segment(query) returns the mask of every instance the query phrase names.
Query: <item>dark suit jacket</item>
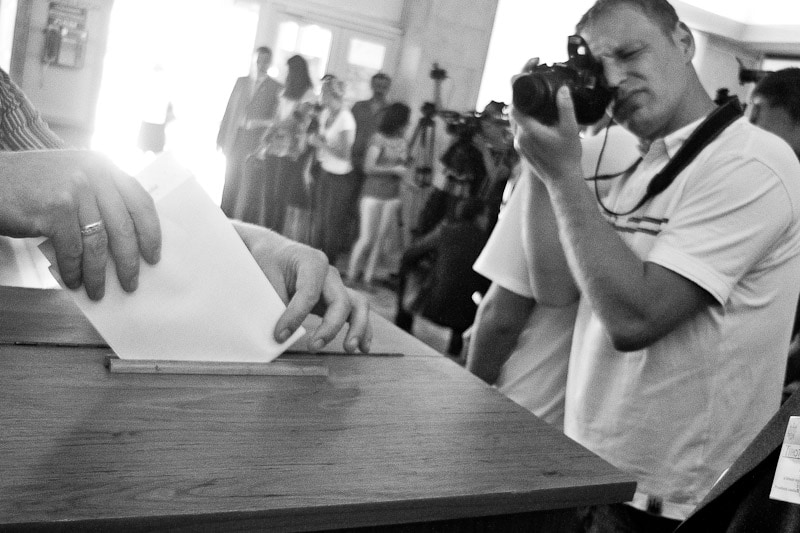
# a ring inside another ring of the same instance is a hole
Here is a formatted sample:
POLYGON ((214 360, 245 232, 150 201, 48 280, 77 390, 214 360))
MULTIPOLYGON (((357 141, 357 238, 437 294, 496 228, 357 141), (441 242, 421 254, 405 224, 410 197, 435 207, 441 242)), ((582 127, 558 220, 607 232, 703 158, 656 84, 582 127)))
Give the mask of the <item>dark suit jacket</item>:
POLYGON ((795 392, 783 405, 693 512, 675 533, 702 532, 733 532, 795 533, 800 532, 800 505, 768 499, 780 451, 790 416, 800 416, 800 392, 795 392))
POLYGON ((280 94, 283 86, 278 82, 270 77, 266 77, 253 93, 253 85, 255 81, 249 77, 239 77, 236 82, 229 98, 225 113, 221 122, 216 144, 227 155, 231 154, 239 126, 243 123, 246 118, 259 119, 268 119, 273 117, 277 109, 280 94))

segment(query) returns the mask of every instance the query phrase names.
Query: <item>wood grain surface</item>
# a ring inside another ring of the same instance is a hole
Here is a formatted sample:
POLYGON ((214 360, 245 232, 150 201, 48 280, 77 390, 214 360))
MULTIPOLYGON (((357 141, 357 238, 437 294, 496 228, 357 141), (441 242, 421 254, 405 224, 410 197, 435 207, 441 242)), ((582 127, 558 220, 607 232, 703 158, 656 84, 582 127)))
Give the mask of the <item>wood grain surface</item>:
MULTIPOLYGON (((12 287, 0 287, 0 344, 20 344, 70 346, 107 347, 106 343, 76 305, 66 290, 54 289, 36 289, 12 287)), ((396 327, 374 311, 371 315, 373 334, 372 352, 378 354, 396 354, 399 346, 403 347, 405 354, 433 356, 443 356, 439 352, 396 327)), ((342 354, 345 329, 323 349, 322 353, 342 354)), ((322 318, 311 315, 303 323, 309 332, 320 324, 322 318)), ((295 352, 307 352, 307 339, 303 336, 289 350, 295 352)))
MULTIPOLYGON (((375 357, 304 356, 325 367, 328 376, 110 374, 104 363, 111 349, 90 346, 99 338, 63 291, 0 288, 0 527, 49 530, 296 531, 466 520, 629 500, 636 486, 631 479, 521 408, 456 364, 432 350, 418 355, 422 343, 384 320, 375 322, 375 357)), ((329 345, 333 353, 342 346, 329 345)))
POLYGON ((328 357, 329 377, 110 374, 104 366, 105 349, 5 346, 0 351, 0 525, 40 525, 132 529, 195 528, 201 524, 233 530, 259 529, 273 531, 326 529, 495 515, 628 500, 635 489, 632 480, 510 401, 446 358, 420 357, 358 358, 328 357))

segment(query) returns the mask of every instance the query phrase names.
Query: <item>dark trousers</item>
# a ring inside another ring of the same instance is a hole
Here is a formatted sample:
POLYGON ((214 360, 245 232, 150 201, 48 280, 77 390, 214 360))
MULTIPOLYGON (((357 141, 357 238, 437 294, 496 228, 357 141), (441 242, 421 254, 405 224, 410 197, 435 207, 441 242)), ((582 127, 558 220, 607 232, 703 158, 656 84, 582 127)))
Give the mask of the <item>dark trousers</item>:
POLYGON ((240 201, 244 168, 249 155, 253 153, 258 146, 264 130, 260 128, 248 130, 241 128, 237 131, 231 153, 226 154, 226 171, 221 202, 221 207, 226 216, 233 218, 240 218, 242 209, 240 201))
POLYGON ((580 508, 577 512, 578 523, 576 532, 593 533, 672 533, 682 522, 642 511, 625 504, 612 504, 610 505, 602 505, 580 508))

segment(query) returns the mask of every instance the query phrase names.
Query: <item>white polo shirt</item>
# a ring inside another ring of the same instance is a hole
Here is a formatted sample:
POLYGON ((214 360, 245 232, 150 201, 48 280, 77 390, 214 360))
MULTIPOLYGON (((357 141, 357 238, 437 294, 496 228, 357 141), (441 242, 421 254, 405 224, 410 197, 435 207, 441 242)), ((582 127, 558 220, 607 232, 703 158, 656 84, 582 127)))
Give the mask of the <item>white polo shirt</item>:
MULTIPOLYGON (((791 149, 781 139, 752 125, 743 118, 732 124, 678 176, 669 188, 631 215, 607 218, 632 250, 642 259, 666 267, 704 288, 717 302, 646 349, 627 353, 615 351, 605 330, 586 301, 582 301, 577 315, 566 390, 565 433, 624 471, 636 475, 638 486, 633 505, 641 509, 659 507, 665 517, 683 520, 774 413, 779 405, 792 323, 800 288, 800 165, 791 149)), ((625 212, 637 204, 654 174, 666 164, 700 121, 653 143, 640 166, 629 178, 613 180, 603 203, 616 212, 625 212)))

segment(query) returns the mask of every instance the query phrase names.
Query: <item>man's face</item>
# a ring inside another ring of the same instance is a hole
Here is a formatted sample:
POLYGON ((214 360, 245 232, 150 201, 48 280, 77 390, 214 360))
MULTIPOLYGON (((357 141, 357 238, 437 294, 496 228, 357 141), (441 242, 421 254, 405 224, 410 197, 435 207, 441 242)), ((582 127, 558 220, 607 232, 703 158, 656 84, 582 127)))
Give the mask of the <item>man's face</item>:
POLYGON ((256 70, 258 77, 266 75, 267 71, 271 64, 272 57, 271 53, 265 52, 261 52, 257 54, 256 61, 256 70))
POLYGON ((691 49, 680 39, 686 35, 680 26, 668 37, 658 25, 633 6, 621 5, 613 9, 585 28, 582 33, 593 55, 601 61, 609 84, 618 90, 612 109, 615 120, 639 137, 651 140, 666 135, 684 124, 676 124, 687 79, 687 65, 694 51, 692 42, 689 38, 691 49))
POLYGON ((788 111, 780 107, 771 105, 768 100, 761 96, 754 95, 751 104, 748 108, 748 114, 750 122, 761 128, 777 135, 782 138, 790 144, 795 152, 800 154, 800 125, 794 121, 788 111))
POLYGON ((371 85, 372 90, 375 97, 382 98, 386 97, 390 89, 391 83, 390 79, 382 78, 377 78, 372 80, 371 85))

